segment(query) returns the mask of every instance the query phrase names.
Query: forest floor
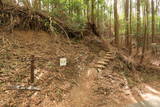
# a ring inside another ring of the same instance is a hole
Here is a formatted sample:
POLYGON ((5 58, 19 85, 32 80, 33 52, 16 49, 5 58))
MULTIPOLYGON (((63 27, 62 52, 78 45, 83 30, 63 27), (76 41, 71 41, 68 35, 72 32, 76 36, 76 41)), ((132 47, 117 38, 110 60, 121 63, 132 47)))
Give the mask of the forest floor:
MULTIPOLYGON (((156 70, 145 69, 135 70, 130 70, 126 64, 118 58, 117 49, 113 47, 109 47, 104 44, 100 39, 95 37, 93 38, 87 37, 82 40, 69 40, 65 38, 61 35, 56 36, 50 35, 44 32, 22 31, 15 31, 11 34, 0 32, 0 43, 0 107, 47 107, 69 107, 121 107, 139 102, 147 99, 149 97, 146 95, 156 95, 158 99, 160 96, 160 78, 159 63, 157 59, 157 61, 145 60, 151 64, 159 69, 156 70), (35 63, 36 67, 35 72, 35 80, 34 84, 30 84, 30 59, 31 55, 35 55, 36 58, 35 63), (12 90, 7 87, 19 85, 27 87, 31 85, 37 87, 41 89, 40 91, 18 90, 12 90), (59 65, 59 59, 64 57, 67 58, 67 66, 61 67, 59 65)), ((122 51, 121 54, 125 55, 122 51)), ((128 59, 130 58, 126 56, 128 59)))

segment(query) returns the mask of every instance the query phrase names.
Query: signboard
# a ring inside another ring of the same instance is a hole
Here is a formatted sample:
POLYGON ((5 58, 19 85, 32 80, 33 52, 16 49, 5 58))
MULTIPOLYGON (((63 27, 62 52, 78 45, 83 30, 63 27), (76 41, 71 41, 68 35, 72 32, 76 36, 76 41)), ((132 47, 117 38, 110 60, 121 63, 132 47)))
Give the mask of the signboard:
POLYGON ((67 64, 67 58, 60 58, 60 66, 66 66, 67 64))

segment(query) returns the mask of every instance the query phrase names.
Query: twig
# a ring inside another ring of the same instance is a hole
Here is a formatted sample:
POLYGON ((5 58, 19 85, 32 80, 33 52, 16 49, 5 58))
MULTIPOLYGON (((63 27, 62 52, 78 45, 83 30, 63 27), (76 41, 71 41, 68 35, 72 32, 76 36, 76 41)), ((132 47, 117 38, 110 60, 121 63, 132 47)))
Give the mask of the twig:
POLYGON ((68 40, 69 44, 71 44, 69 37, 66 31, 65 30, 60 24, 56 23, 63 31, 65 34, 68 40))
POLYGON ((40 91, 41 89, 36 87, 30 86, 29 87, 21 86, 17 85, 19 86, 9 86, 8 85, 7 90, 25 90, 36 91, 40 91))

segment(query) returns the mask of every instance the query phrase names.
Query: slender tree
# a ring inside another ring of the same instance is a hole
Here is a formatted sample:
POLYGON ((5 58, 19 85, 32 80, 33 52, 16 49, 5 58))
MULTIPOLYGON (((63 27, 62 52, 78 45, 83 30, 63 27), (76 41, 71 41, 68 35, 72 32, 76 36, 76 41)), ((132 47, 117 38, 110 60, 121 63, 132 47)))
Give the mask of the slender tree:
POLYGON ((152 9, 152 44, 154 41, 155 29, 155 13, 154 4, 154 0, 151 0, 151 3, 152 7, 151 5, 152 9))
MULTIPOLYGON (((102 11, 104 10, 100 10, 100 3, 102 2, 98 1, 97 4, 97 8, 96 15, 97 13, 96 17, 97 16, 96 20, 96 24, 99 29, 100 22, 99 18, 100 20, 100 15, 101 11, 102 11)), ((101 15, 101 17, 102 17, 102 16, 101 15)))
POLYGON ((114 0, 114 23, 115 37, 115 43, 118 47, 119 43, 119 24, 118 17, 117 4, 117 0, 114 0))
POLYGON ((2 0, 0 0, 0 6, 2 6, 3 5, 2 0))
POLYGON ((89 9, 89 0, 86 0, 87 10, 87 21, 90 22, 89 9))
POLYGON ((137 39, 136 37, 137 43, 137 54, 139 50, 139 45, 140 43, 139 38, 141 30, 140 31, 141 26, 141 22, 140 19, 141 21, 140 14, 140 4, 141 0, 137 0, 137 39))
POLYGON ((129 30, 130 28, 130 33, 129 46, 129 53, 131 56, 132 52, 132 0, 130 0, 130 25, 129 23, 130 27, 129 30))
POLYGON ((126 45, 129 49, 128 45, 129 47, 129 0, 126 0, 125 3, 125 13, 126 27, 126 45))
POLYGON ((109 10, 110 18, 110 19, 109 23, 110 21, 109 25, 110 31, 109 30, 110 37, 112 34, 112 13, 113 9, 112 11, 112 5, 109 10))
POLYGON ((132 0, 130 0, 130 34, 132 34, 132 0))
POLYGON ((91 0, 91 22, 94 26, 95 22, 95 18, 94 14, 95 6, 95 0, 91 0))
POLYGON ((144 56, 147 44, 147 40, 148 30, 148 19, 149 15, 148 17, 149 13, 149 8, 148 10, 149 7, 148 0, 143 1, 145 2, 144 9, 143 15, 144 13, 143 17, 144 15, 144 21, 143 19, 144 23, 144 35, 143 33, 144 37, 143 35, 143 41, 142 54, 140 62, 142 63, 144 59, 144 56))
POLYGON ((149 26, 149 0, 146 0, 145 4, 146 6, 146 48, 148 51, 149 47, 149 28, 148 30, 149 26))

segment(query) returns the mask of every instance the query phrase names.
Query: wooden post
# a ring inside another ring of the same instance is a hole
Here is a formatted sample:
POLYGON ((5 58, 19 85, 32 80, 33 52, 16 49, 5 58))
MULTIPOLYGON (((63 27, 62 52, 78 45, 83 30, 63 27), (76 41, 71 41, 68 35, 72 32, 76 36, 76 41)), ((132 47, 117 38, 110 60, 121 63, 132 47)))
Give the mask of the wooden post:
POLYGON ((31 57, 31 68, 30 81, 32 83, 34 83, 34 74, 35 64, 34 66, 35 56, 33 54, 31 57))

